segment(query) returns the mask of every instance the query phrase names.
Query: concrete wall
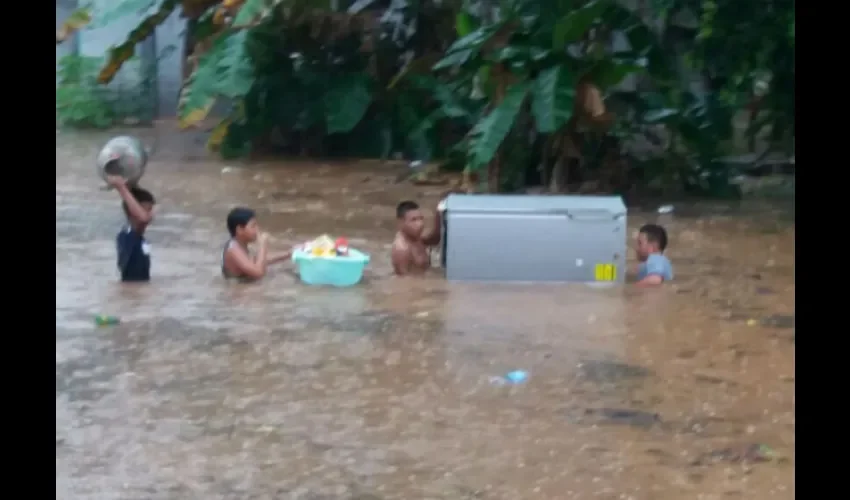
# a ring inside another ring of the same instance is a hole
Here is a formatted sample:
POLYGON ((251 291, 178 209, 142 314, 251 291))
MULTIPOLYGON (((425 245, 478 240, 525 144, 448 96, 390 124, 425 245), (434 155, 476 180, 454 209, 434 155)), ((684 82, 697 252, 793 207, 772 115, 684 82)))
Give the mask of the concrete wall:
MULTIPOLYGON (((76 0, 56 0, 56 29, 58 30, 64 21, 72 12, 76 3, 76 0)), ((73 53, 76 51, 77 41, 77 35, 75 34, 68 40, 56 46, 56 57, 57 69, 60 58, 73 53)))
POLYGON ((155 35, 159 58, 157 76, 158 104, 158 116, 171 117, 176 115, 177 104, 183 79, 183 54, 185 54, 185 36, 187 29, 186 20, 181 18, 179 12, 175 11, 166 21, 157 28, 155 35))
MULTIPOLYGON (((150 98, 154 116, 167 117, 175 115, 182 78, 182 55, 184 51, 184 38, 186 23, 177 10, 156 30, 155 34, 137 46, 135 59, 126 62, 110 86, 132 99, 134 89, 142 88, 145 78, 151 78, 155 89, 150 98), (153 68, 152 74, 146 74, 145 68, 153 68)), ((143 13, 127 15, 114 19, 107 19, 107 15, 121 0, 95 0, 91 2, 93 17, 92 24, 56 48, 57 64, 61 56, 74 53, 85 56, 104 57, 111 46, 122 43, 131 29, 147 14, 143 13)), ((58 28, 64 20, 76 7, 77 0, 56 0, 56 23, 58 28)), ((155 11, 158 2, 152 2, 151 13, 155 11)))

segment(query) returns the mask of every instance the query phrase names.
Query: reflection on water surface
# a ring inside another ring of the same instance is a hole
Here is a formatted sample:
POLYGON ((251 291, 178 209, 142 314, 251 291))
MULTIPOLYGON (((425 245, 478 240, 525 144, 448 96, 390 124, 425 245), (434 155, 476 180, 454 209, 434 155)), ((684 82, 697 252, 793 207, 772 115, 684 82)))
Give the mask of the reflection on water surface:
MULTIPOLYGON (((438 189, 395 184, 396 169, 376 163, 334 164, 283 162, 246 167, 201 160, 195 144, 160 130, 160 147, 143 183, 159 199, 158 218, 150 228, 154 282, 147 286, 120 286, 115 279, 113 237, 123 218, 114 193, 99 191, 91 160, 105 136, 58 134, 56 184, 56 418, 57 498, 70 499, 623 499, 646 500, 794 498, 794 231, 767 206, 697 206, 670 225, 670 255, 678 274, 674 284, 661 290, 599 289, 584 286, 450 285, 437 276, 415 281, 391 279, 388 255, 395 202, 406 197, 434 204, 438 189), (258 285, 228 285, 219 276, 220 248, 226 238, 224 215, 236 203, 253 205, 281 248, 325 232, 341 234, 374 256, 367 285, 345 291, 301 287, 284 266, 258 285), (495 386, 490 379, 518 368, 531 373, 524 385, 495 386), (90 320, 98 312, 122 317, 121 326, 96 330, 90 320)), ((638 213, 629 220, 633 229, 650 219, 638 213)))

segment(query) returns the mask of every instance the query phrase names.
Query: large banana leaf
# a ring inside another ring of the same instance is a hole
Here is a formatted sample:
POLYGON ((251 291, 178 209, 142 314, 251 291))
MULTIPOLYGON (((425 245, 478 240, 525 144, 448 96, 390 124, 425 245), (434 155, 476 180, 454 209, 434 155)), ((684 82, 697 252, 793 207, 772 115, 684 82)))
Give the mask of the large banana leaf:
MULTIPOLYGON (((107 83, 111 81, 125 62, 134 55, 136 45, 146 39, 154 33, 156 28, 166 20, 177 7, 182 5, 185 14, 195 9, 202 12, 218 2, 210 0, 193 1, 185 0, 156 0, 159 6, 156 12, 144 18, 129 34, 124 42, 110 49, 106 63, 102 69, 98 78, 99 83, 107 83)), ((266 14, 283 0, 223 0, 219 8, 234 14, 233 25, 237 27, 245 27, 250 25, 266 14)), ((139 0, 119 2, 117 6, 98 19, 99 24, 103 25, 116 19, 133 13, 146 11, 155 1, 141 2, 139 0)))
POLYGON ((109 50, 106 63, 98 76, 98 82, 103 84, 108 83, 114 78, 121 66, 135 54, 135 48, 138 43, 146 39, 154 33, 157 26, 163 23, 171 14, 179 4, 179 0, 163 0, 160 4, 158 10, 153 14, 147 17, 130 32, 127 38, 122 44, 113 47, 109 50))
POLYGON ((499 30, 503 26, 500 24, 496 24, 482 27, 457 40, 448 48, 444 57, 434 65, 433 69, 438 70, 451 67, 461 66, 473 58, 485 43, 491 39, 499 30))
POLYGON ((604 11, 603 18, 607 25, 620 27, 627 39, 632 53, 647 60, 647 71, 656 82, 667 84, 678 78, 675 66, 671 60, 672 54, 662 46, 660 37, 644 21, 640 16, 624 5, 612 1, 604 11))
POLYGON ((571 118, 575 95, 575 80, 564 66, 559 65, 543 71, 534 82, 533 90, 532 111, 538 131, 545 133, 551 133, 561 128, 571 118))
POLYGON ((552 44, 552 49, 556 51, 563 51, 568 44, 575 42, 581 39, 588 30, 610 5, 610 0, 592 0, 580 8, 572 11, 557 22, 554 30, 552 44))
POLYGON ((646 59, 640 58, 634 60, 621 58, 607 58, 596 63, 590 72, 590 78, 600 89, 607 89, 620 83, 627 77, 633 74, 646 72, 646 59))
POLYGON ((212 47, 199 59, 197 69, 191 74, 182 91, 178 113, 181 127, 190 127, 205 119, 216 99, 220 97, 239 99, 245 96, 250 89, 254 81, 251 64, 245 53, 245 40, 248 32, 242 30, 222 34, 213 43, 212 47))
POLYGON ((223 142, 228 134, 232 121, 231 119, 227 118, 217 124, 212 131, 206 142, 207 148, 211 151, 219 151, 223 142))
POLYGON ((57 45, 68 39, 71 35, 85 26, 91 21, 91 16, 87 9, 83 8, 74 10, 56 32, 56 41, 57 45))
POLYGON ((181 0, 182 8, 182 13, 184 17, 191 19, 195 19, 199 17, 210 10, 210 8, 221 3, 233 4, 240 3, 241 0, 234 1, 232 0, 226 0, 223 2, 220 0, 181 0))
POLYGON ((529 91, 530 86, 529 82, 521 82, 510 87, 501 103, 488 114, 479 121, 470 133, 471 138, 468 156, 470 168, 474 170, 480 169, 487 165, 497 153, 500 146, 511 129, 520 111, 529 91))
POLYGON ((437 101, 442 116, 450 118, 470 118, 470 112, 459 97, 460 92, 458 91, 459 83, 464 83, 457 81, 450 83, 445 83, 430 75, 416 75, 406 80, 415 88, 430 93, 433 98, 437 101))
POLYGON ((643 123, 650 124, 667 123, 675 119, 680 115, 679 110, 670 108, 660 108, 656 109, 653 109, 646 112, 641 115, 641 120, 643 123))
POLYGON ((460 37, 464 37, 470 34, 473 30, 476 24, 472 17, 469 13, 465 12, 461 12, 456 15, 455 24, 455 28, 456 32, 460 37))
POLYGON ((357 73, 334 78, 334 84, 324 96, 325 113, 327 130, 328 134, 349 132, 362 120, 372 101, 372 94, 370 90, 370 80, 365 74, 357 73))
POLYGON ((107 2, 102 1, 96 2, 90 2, 96 11, 96 15, 89 26, 94 29, 101 28, 120 20, 124 20, 131 16, 136 19, 145 16, 151 9, 159 4, 161 0, 115 0, 117 1, 107 2))
POLYGON ((232 25, 237 26, 245 26, 250 24, 265 16, 283 0, 229 0, 225 0, 222 6, 231 10, 235 8, 238 4, 242 4, 234 17, 232 25), (234 5, 228 5, 229 3, 234 5))

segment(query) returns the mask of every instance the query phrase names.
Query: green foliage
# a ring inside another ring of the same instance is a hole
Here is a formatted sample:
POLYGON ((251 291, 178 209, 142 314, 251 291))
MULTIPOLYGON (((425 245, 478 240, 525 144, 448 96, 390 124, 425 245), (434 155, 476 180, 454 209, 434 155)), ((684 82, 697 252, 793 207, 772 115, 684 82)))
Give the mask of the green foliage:
POLYGON ((90 9, 94 14, 93 18, 88 27, 91 29, 101 28, 117 21, 125 19, 131 16, 136 17, 143 17, 161 0, 121 0, 115 1, 95 0, 87 2, 90 9))
POLYGON ((135 53, 136 46, 147 39, 155 33, 157 27, 170 17, 179 4, 179 0, 161 0, 156 11, 149 15, 146 15, 140 23, 130 31, 125 41, 118 45, 110 48, 107 55, 107 59, 98 76, 98 82, 104 84, 111 82, 124 63, 132 58, 135 53))
POLYGON ((56 41, 57 45, 67 40, 72 35, 90 23, 91 19, 91 15, 89 9, 85 7, 81 7, 74 10, 62 23, 57 30, 56 35, 56 41))
MULTIPOLYGON (((400 56, 407 50, 413 35, 405 35, 418 14, 400 8, 378 28, 388 36, 373 36, 363 20, 351 14, 327 14, 299 11, 287 2, 272 2, 279 7, 259 9, 250 0, 237 12, 234 26, 251 20, 255 26, 247 30, 234 29, 211 35, 214 41, 185 86, 181 102, 180 118, 183 126, 193 126, 206 116, 216 98, 223 97, 237 106, 227 119, 226 134, 212 136, 209 147, 230 153, 247 152, 259 144, 291 152, 317 144, 322 154, 386 156, 400 149, 423 156, 433 155, 435 140, 432 128, 422 123, 428 113, 428 90, 406 83, 390 85, 398 77, 400 56), (367 41, 373 46, 368 52, 362 49, 367 41)), ((193 25, 202 26, 205 16, 193 25)))
POLYGON ((59 63, 59 67, 57 72, 56 105, 57 120, 60 125, 65 126, 84 128, 105 128, 110 126, 116 121, 111 104, 105 95, 104 89, 97 87, 94 77, 101 63, 100 58, 90 58, 74 55, 63 56, 59 63))
POLYGON ((370 89, 370 79, 364 73, 350 73, 336 80, 327 90, 324 94, 324 112, 326 123, 326 131, 330 134, 351 132, 363 118, 372 102, 372 93, 370 89))
POLYGON ((495 156, 519 116, 525 95, 520 99, 510 91, 502 102, 498 90, 512 84, 512 91, 518 88, 531 89, 533 96, 530 109, 533 129, 542 134, 563 134, 573 114, 577 83, 586 77, 603 90, 615 86, 629 75, 643 72, 646 65, 645 53, 652 48, 653 39, 646 39, 640 51, 612 54, 603 49, 611 42, 605 28, 606 16, 620 14, 621 29, 627 32, 645 28, 641 21, 613 2, 606 0, 593 0, 582 4, 564 1, 508 3, 495 22, 487 22, 469 12, 460 12, 456 25, 465 29, 478 26, 451 45, 442 59, 434 65, 434 71, 452 69, 451 79, 473 78, 494 111, 481 116, 468 136, 470 155, 468 166, 471 170, 483 169, 495 156))
POLYGON ((185 84, 180 98, 179 117, 182 126, 192 126, 205 118, 217 99, 221 97, 237 100, 245 96, 254 83, 253 71, 246 52, 246 39, 248 32, 242 30, 234 32, 227 32, 217 37, 209 50, 201 57, 197 69, 185 84))
POLYGON ((56 92, 56 116, 58 125, 79 128, 107 128, 118 123, 137 124, 149 121, 152 109, 152 90, 153 80, 143 76, 140 84, 131 88, 125 88, 114 86, 110 88, 98 85, 96 78, 104 58, 82 56, 71 53, 58 60, 56 92))
MULTIPOLYGON (((331 12, 330 3, 300 0, 249 0, 229 11, 233 18, 223 27, 218 3, 190 22, 194 39, 211 41, 181 95, 180 123, 190 127, 205 118, 217 99, 224 98, 233 108, 210 139, 210 146, 227 156, 243 155, 258 147, 319 155, 386 156, 396 152, 422 159, 452 157, 473 171, 497 164, 506 166, 497 185, 514 188, 524 172, 568 153, 547 148, 578 138, 589 174, 609 157, 627 157, 633 168, 664 184, 719 196, 734 195, 733 171, 718 161, 735 134, 733 119, 747 107, 755 111, 746 131, 750 137, 767 137, 770 147, 794 145, 795 12, 792 0, 745 4, 728 0, 653 0, 636 12, 613 0, 503 0, 495 10, 490 2, 391 1, 358 0, 342 12, 331 12), (625 145, 637 142, 654 143, 655 156, 647 159, 631 158, 625 145), (675 21, 688 11, 698 18, 697 26, 679 26, 675 21), (630 79, 638 82, 636 91, 624 91, 619 84, 630 79), (696 76, 705 90, 691 91, 696 76), (595 102, 588 104, 588 88, 593 87, 595 102), (614 47, 624 37, 628 45, 614 47)), ((128 12, 128 4, 163 7, 168 1, 125 0, 115 12, 128 12)))
POLYGON ((473 169, 479 169, 487 165, 493 158, 504 140, 510 132, 528 94, 530 85, 525 81, 514 85, 508 89, 506 96, 497 107, 483 117, 470 132, 469 166, 473 169))
POLYGON ((555 66, 541 72, 534 84, 534 95, 532 111, 538 130, 543 133, 552 133, 562 128, 572 116, 572 108, 575 96, 575 79, 571 77, 567 69, 561 66, 555 66))
POLYGON ((762 97, 758 103, 760 118, 750 124, 749 135, 755 135, 768 130, 771 142, 786 143, 794 136, 795 80, 795 9, 793 0, 775 0, 767 5, 756 3, 740 3, 729 0, 710 0, 702 4, 699 30, 692 56, 695 65, 706 74, 713 90, 732 102, 757 96, 762 97))
POLYGON ((552 49, 555 51, 561 51, 567 45, 581 40, 592 26, 598 21, 607 8, 611 7, 610 2, 602 0, 593 0, 579 7, 571 9, 562 16, 554 25, 552 40, 552 49))

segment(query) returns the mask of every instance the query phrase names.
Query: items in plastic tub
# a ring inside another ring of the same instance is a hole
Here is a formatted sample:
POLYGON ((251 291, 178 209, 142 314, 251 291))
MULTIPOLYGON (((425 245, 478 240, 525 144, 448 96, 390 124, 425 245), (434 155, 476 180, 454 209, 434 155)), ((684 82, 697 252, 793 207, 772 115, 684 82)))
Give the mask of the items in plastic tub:
POLYGON ((341 237, 334 240, 326 234, 306 243, 301 247, 295 250, 293 254, 293 262, 296 264, 301 281, 310 285, 329 285, 339 287, 353 286, 361 281, 364 269, 369 261, 369 256, 349 247, 348 239, 341 237))
POLYGON ((348 239, 340 237, 336 239, 335 243, 334 248, 336 255, 341 256, 346 256, 349 254, 349 250, 348 239))
POLYGON ((338 238, 334 241, 329 235, 323 235, 313 240, 305 243, 301 249, 306 253, 316 257, 325 257, 346 256, 349 252, 349 247, 347 239, 342 237, 338 238))
POLYGON ((339 287, 353 286, 361 281, 365 267, 369 261, 369 256, 351 247, 347 256, 326 257, 317 257, 297 249, 293 254, 293 262, 296 264, 301 281, 310 285, 329 285, 339 287))

